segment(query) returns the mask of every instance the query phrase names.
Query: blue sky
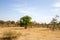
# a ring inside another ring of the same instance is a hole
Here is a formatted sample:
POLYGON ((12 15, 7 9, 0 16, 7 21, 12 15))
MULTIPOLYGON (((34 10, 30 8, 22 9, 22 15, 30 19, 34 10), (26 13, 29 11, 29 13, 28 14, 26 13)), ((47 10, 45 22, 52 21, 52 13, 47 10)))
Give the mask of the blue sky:
MULTIPOLYGON (((4 21, 8 20, 12 20, 16 21, 20 19, 22 16, 28 15, 32 17, 32 20, 36 21, 40 23, 45 23, 46 21, 46 23, 50 22, 55 15, 59 15, 60 17, 60 0, 0 0, 0 20, 6 20, 4 21)), ((59 18, 59 20, 60 20, 60 19, 59 18)))

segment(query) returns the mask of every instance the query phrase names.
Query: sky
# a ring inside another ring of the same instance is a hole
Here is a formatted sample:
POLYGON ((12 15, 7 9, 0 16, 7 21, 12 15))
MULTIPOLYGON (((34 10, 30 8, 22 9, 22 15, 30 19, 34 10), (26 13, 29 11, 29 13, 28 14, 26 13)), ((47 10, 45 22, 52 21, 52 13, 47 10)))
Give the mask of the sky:
MULTIPOLYGON (((4 21, 10 20, 14 20, 15 21, 20 20, 20 18, 26 15, 28 15, 32 17, 32 20, 40 23, 49 23, 55 15, 59 15, 60 17, 60 0, 0 0, 0 20, 6 20, 4 21)), ((60 19, 59 18, 59 20, 60 20, 60 19)))

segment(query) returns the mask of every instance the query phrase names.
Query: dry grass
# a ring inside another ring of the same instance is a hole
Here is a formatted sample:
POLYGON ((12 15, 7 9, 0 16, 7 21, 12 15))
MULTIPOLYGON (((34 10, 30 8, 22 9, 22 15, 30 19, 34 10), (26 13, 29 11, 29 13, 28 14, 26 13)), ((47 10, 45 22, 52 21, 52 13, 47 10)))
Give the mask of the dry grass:
POLYGON ((11 27, 5 28, 7 27, 3 28, 0 28, 0 38, 1 36, 2 35, 4 31, 13 30, 11 31, 16 31, 16 33, 22 34, 16 39, 19 40, 60 40, 60 31, 59 30, 53 31, 50 30, 46 28, 30 28, 26 29, 18 27, 13 27, 15 28, 11 27))

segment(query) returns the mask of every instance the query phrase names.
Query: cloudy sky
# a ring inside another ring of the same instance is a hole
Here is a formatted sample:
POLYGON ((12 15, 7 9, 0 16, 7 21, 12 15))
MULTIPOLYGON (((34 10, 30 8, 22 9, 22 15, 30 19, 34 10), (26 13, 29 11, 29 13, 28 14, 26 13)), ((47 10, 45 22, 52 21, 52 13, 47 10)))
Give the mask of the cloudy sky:
POLYGON ((0 0, 0 20, 12 20, 16 21, 20 19, 22 16, 28 15, 32 17, 32 20, 42 23, 45 22, 43 23, 47 22, 46 23, 51 21, 52 19, 55 15, 59 15, 60 17, 60 0, 0 0))

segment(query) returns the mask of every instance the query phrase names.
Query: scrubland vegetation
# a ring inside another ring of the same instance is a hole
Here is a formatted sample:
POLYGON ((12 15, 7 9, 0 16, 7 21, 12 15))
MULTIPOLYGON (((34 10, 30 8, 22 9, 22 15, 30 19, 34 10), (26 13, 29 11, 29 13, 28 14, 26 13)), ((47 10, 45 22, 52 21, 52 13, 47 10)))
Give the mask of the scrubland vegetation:
POLYGON ((58 22, 56 18, 60 16, 56 16, 55 18, 52 18, 51 22, 47 24, 48 23, 42 23, 44 24, 40 23, 34 22, 30 19, 33 19, 29 16, 24 16, 22 17, 21 17, 19 21, 15 22, 16 21, 6 21, 0 20, 0 40, 60 40, 60 22, 58 22))

